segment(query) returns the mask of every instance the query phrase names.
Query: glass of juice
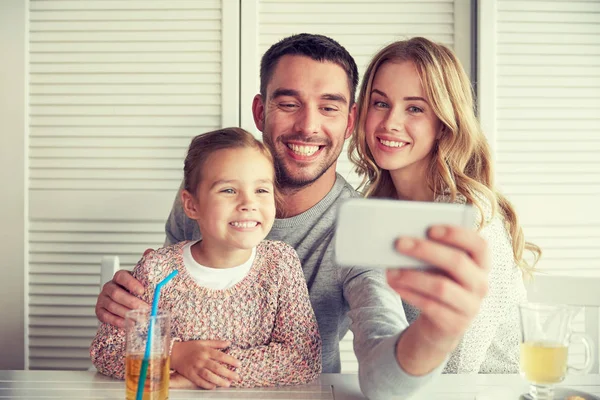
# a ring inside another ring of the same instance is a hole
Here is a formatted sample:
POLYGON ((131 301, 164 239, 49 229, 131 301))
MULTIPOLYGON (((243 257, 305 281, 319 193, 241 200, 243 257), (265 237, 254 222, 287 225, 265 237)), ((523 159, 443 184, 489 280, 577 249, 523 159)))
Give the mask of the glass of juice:
POLYGON ((584 374, 589 372, 594 360, 594 356, 591 339, 585 334, 571 332, 571 322, 580 308, 564 305, 557 305, 533 303, 524 303, 519 306, 521 329, 520 360, 520 374, 530 383, 530 390, 526 398, 533 400, 552 400, 554 396, 554 385, 561 382, 567 373, 584 374), (583 366, 577 367, 568 364, 568 349, 570 345, 581 341, 585 348, 585 362, 583 366))
MULTIPOLYGON (((151 348, 144 388, 143 400, 166 400, 169 396, 169 376, 170 316, 168 311, 159 311, 155 319, 151 334, 151 348)), ((150 311, 142 310, 131 310, 126 315, 125 321, 126 335, 126 366, 125 370, 126 388, 126 400, 136 400, 139 378, 149 333, 150 311)))

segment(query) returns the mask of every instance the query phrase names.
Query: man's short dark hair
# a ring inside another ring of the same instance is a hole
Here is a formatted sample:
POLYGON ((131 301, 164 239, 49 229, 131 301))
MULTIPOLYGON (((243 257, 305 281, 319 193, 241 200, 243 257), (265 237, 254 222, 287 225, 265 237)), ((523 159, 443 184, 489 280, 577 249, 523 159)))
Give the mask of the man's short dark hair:
POLYGON ((261 59, 260 72, 260 93, 265 99, 267 85, 271 78, 278 62, 281 57, 288 55, 304 56, 320 62, 328 61, 336 64, 343 68, 347 75, 350 92, 350 107, 354 104, 356 88, 358 83, 358 70, 354 60, 347 50, 336 41, 326 36, 314 34, 302 33, 286 37, 270 47, 261 59))

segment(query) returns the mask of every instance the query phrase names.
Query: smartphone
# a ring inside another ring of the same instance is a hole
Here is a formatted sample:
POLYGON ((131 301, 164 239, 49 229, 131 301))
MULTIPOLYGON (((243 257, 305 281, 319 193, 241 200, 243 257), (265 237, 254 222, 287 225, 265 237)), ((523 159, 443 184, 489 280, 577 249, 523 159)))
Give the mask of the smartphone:
POLYGON ((427 264, 420 260, 401 254, 395 250, 395 243, 398 237, 403 236, 425 238, 429 227, 436 225, 453 225, 475 229, 474 211, 472 206, 464 204, 375 199, 362 199, 356 198, 347 200, 340 205, 337 216, 334 249, 336 262, 342 266, 393 268, 429 268, 427 264))

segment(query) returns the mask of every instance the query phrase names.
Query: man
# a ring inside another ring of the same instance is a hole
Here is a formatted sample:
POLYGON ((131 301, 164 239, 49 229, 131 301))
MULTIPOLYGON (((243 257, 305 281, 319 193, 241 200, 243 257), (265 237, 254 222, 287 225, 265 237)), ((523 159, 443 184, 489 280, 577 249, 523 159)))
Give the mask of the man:
MULTIPOLYGON (((485 242, 474 232, 456 227, 434 227, 430 232, 430 240, 399 238, 396 250, 423 260, 445 272, 440 274, 409 270, 388 271, 387 278, 379 271, 361 268, 341 268, 334 263, 333 255, 334 217, 341 200, 359 196, 335 170, 338 157, 354 126, 356 115, 354 100, 358 74, 355 62, 345 49, 332 39, 318 35, 301 34, 286 38, 271 47, 261 59, 261 88, 252 105, 255 124, 274 153, 276 168, 284 199, 282 207, 267 239, 281 240, 293 246, 300 257, 323 342, 323 373, 340 372, 339 340, 350 327, 354 334, 354 348, 358 359, 361 390, 371 399, 409 395, 442 370, 447 358, 474 317, 487 290, 488 255, 485 242), (401 303, 391 288, 422 311, 420 317, 409 327, 401 303)), ((120 271, 102 290, 96 308, 98 319, 119 326, 127 309, 143 306, 141 301, 128 294, 122 287, 134 293, 144 289, 126 272, 120 271)), ((178 195, 166 225, 167 244, 200 238, 196 223, 185 218, 178 195)), ((214 386, 227 386, 226 377, 211 377, 214 386)))

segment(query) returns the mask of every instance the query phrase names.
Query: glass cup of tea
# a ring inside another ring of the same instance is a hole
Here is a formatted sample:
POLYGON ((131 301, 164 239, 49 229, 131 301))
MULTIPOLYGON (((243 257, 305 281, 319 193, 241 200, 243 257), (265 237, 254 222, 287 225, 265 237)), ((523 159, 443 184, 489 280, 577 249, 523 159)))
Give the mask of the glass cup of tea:
POLYGON ((571 333, 571 322, 580 308, 566 305, 557 305, 534 303, 525 303, 519 305, 521 328, 520 361, 520 374, 530 383, 530 389, 528 395, 530 400, 552 400, 554 396, 554 385, 562 381, 567 373, 580 374, 588 373, 594 361, 593 343, 589 336, 582 333, 571 333), (569 346, 578 342, 582 343, 585 349, 585 363, 578 368, 567 363, 569 346))
MULTIPOLYGON (((158 311, 151 334, 151 347, 144 388, 143 400, 167 400, 169 395, 170 361, 169 357, 170 341, 170 313, 166 311, 158 311)), ((150 318, 150 311, 144 310, 132 310, 127 313, 125 318, 126 340, 126 366, 125 370, 126 388, 126 400, 136 400, 139 379, 146 348, 150 318)))

